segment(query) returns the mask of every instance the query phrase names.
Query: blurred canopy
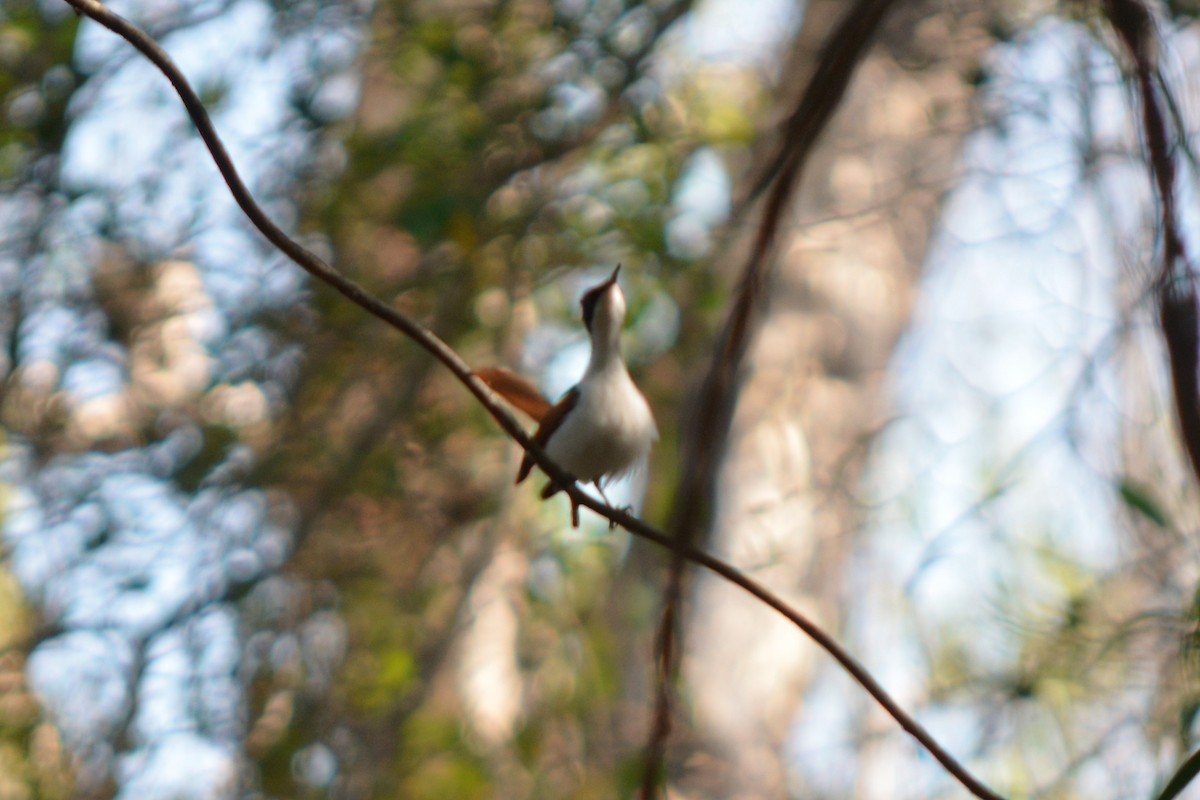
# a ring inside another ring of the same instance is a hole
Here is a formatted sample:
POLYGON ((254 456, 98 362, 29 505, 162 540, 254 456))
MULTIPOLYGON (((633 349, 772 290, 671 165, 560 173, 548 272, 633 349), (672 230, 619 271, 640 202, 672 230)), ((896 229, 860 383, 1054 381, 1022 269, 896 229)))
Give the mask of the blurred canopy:
MULTIPOLYGON (((0 346, 4 562, 0 562, 0 799, 87 797, 584 798, 630 796, 642 780, 664 557, 586 514, 583 529, 569 530, 565 505, 511 484, 520 453, 464 391, 423 352, 299 271, 265 243, 238 212, 167 82, 125 43, 55 0, 8 0, 0 9, 0 346)), ((810 163, 779 232, 766 313, 749 354, 707 544, 836 631, 944 743, 1005 796, 1147 797, 1198 742, 1196 483, 1178 446, 1152 295, 1161 230, 1117 39, 1091 3, 897 3, 810 163)), ((617 491, 653 522, 668 514, 697 389, 759 213, 739 200, 768 158, 846 3, 649 0, 301 0, 125 0, 109 4, 159 38, 200 92, 245 179, 273 217, 344 272, 436 332, 474 365, 503 365, 532 376, 552 398, 576 380, 587 355, 577 296, 619 261, 630 310, 625 352, 663 431, 649 469, 617 491)), ((793 629, 732 589, 704 577, 690 586, 665 781, 678 797, 957 797, 962 790, 793 629)), ((1172 92, 1184 237, 1200 243, 1193 150, 1200 125, 1200 35, 1194 2, 1161 7, 1161 84, 1172 92)))

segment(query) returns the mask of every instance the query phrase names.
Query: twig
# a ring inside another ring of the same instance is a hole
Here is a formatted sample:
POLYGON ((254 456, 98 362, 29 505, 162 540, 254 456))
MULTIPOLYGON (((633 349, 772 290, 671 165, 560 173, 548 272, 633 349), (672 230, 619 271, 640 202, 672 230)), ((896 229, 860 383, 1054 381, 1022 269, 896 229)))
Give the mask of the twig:
POLYGON ((573 502, 593 511, 638 536, 679 553, 683 557, 733 583, 791 621, 836 660, 866 691, 973 795, 988 800, 1000 800, 1000 796, 984 785, 938 743, 929 732, 904 710, 854 657, 826 632, 757 581, 727 563, 692 546, 680 547, 664 532, 619 509, 601 503, 579 488, 564 470, 547 457, 504 406, 499 403, 458 354, 430 330, 376 298, 289 237, 267 217, 243 183, 200 100, 178 67, 160 46, 143 31, 96 0, 65 0, 69 5, 125 39, 151 61, 174 86, 238 205, 264 236, 310 275, 328 284, 352 302, 403 333, 440 361, 472 394, 512 439, 519 443, 550 478, 562 486, 573 502))
POLYGON ((1167 344, 1181 437, 1196 476, 1200 477, 1200 381, 1197 375, 1197 365, 1200 361, 1200 298, 1185 241, 1180 232, 1176 206, 1176 167, 1169 140, 1166 121, 1158 91, 1168 97, 1168 105, 1174 106, 1167 83, 1155 66, 1158 37, 1151 10, 1138 0, 1105 0, 1105 13, 1133 61, 1136 84, 1141 106, 1142 126, 1150 171, 1158 194, 1162 235, 1162 263, 1157 283, 1161 326, 1167 344))

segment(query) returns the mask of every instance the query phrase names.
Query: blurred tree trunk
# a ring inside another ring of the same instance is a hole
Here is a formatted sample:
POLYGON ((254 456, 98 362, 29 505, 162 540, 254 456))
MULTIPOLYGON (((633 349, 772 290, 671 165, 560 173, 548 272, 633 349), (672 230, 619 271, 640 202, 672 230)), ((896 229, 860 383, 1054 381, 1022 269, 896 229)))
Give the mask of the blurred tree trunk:
MULTIPOLYGON (((777 278, 762 329, 753 347, 721 483, 713 548, 812 614, 824 627, 837 630, 842 604, 855 602, 842 578, 860 519, 855 487, 869 443, 889 414, 884 372, 911 312, 916 281, 942 195, 954 177, 963 136, 971 128, 973 87, 968 82, 988 41, 983 11, 960 13, 939 3, 922 3, 894 11, 811 159, 779 245, 777 278)), ((779 797, 789 793, 784 744, 796 715, 806 713, 802 699, 819 652, 787 624, 729 585, 703 575, 697 585, 685 671, 695 709, 696 734, 728 769, 706 772, 704 781, 723 773, 708 797, 779 797)), ((784 69, 781 118, 814 70, 822 45, 847 4, 827 0, 807 3, 803 26, 784 69)))

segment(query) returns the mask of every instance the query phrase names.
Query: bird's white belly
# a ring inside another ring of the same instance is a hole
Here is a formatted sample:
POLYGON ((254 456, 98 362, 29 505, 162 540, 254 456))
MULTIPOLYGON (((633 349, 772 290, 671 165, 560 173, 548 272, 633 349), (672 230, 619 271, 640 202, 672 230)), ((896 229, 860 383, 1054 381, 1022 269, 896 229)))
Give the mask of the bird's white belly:
POLYGON ((657 434, 652 415, 644 398, 629 379, 625 378, 601 385, 581 386, 581 398, 547 443, 547 454, 571 474, 585 482, 625 473, 645 458, 657 434))

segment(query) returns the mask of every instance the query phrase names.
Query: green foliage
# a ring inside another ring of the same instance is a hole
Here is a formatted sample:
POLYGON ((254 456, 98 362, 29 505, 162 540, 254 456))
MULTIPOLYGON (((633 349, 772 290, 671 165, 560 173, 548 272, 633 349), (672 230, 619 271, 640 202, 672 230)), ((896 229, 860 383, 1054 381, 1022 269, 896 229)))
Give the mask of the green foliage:
POLYGON ((1153 495, 1151 489, 1125 477, 1118 483, 1118 491, 1122 501, 1129 509, 1162 529, 1168 529, 1172 527, 1170 519, 1167 513, 1153 495))
POLYGON ((193 459, 180 469, 176 476, 177 483, 184 491, 193 491, 197 489, 204 478, 210 475, 212 470, 228 457, 229 448, 238 443, 240 437, 237 431, 226 425, 207 425, 204 431, 202 448, 193 459))
MULTIPOLYGON (((347 701, 356 712, 374 718, 385 719, 419 687, 422 679, 415 650, 421 631, 421 618, 397 612, 385 615, 365 613, 350 618, 357 641, 364 645, 364 651, 349 663, 343 676, 343 686, 347 701)), ((364 580, 346 586, 348 608, 368 611, 387 606, 386 598, 379 594, 388 592, 387 586, 381 582, 364 580)))
POLYGON ((399 795, 420 800, 455 797, 466 800, 493 796, 493 787, 482 760, 471 755, 464 741, 460 725, 450 718, 427 716, 418 714, 411 717, 405 725, 401 738, 402 745, 396 759, 405 769, 406 775, 399 784, 399 795))
POLYGON ((37 703, 26 682, 24 653, 34 632, 35 619, 26 605, 15 577, 6 569, 0 568, 0 798, 19 800, 65 800, 72 795, 72 774, 67 755, 55 727, 43 720, 37 703))
POLYGON ((0 8, 0 103, 4 116, 0 123, 0 188, 25 174, 44 155, 58 151, 67 132, 66 109, 80 77, 65 65, 70 64, 78 22, 65 6, 60 7, 24 0, 13 0, 0 8))

